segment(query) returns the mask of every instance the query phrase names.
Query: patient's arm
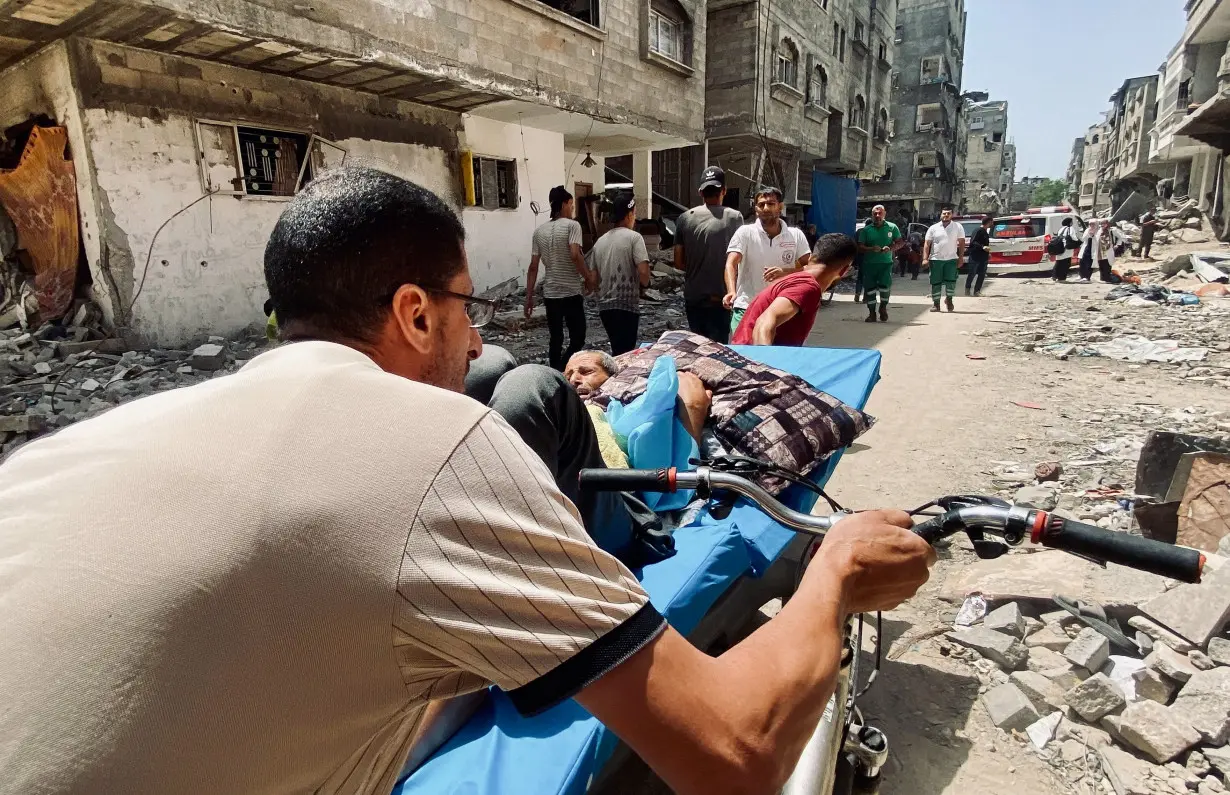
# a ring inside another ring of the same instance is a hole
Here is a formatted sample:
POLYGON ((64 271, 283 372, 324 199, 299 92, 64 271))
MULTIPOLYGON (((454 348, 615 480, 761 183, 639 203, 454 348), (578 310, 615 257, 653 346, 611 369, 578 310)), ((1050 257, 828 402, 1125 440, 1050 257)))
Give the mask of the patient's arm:
POLYGON ((712 399, 712 392, 706 389, 703 382, 696 376, 687 372, 680 372, 678 376, 679 380, 678 396, 682 409, 679 413, 680 419, 691 436, 699 443, 704 425, 708 417, 712 399))

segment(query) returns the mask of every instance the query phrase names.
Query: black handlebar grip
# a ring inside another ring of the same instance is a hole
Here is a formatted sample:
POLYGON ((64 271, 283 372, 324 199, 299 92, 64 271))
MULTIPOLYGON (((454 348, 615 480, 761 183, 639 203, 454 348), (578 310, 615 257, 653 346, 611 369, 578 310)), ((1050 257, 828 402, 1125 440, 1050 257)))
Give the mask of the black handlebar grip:
POLYGON ((1189 583, 1199 583, 1206 557, 1197 550, 1119 532, 1108 531, 1098 527, 1054 516, 1048 516, 1046 521, 1038 524, 1033 536, 1034 543, 1102 560, 1189 583))
POLYGON ((946 537, 948 534, 944 526, 944 516, 940 515, 931 518, 914 526, 912 530, 915 534, 919 536, 929 544, 933 545, 938 541, 946 537))
POLYGON ((622 469, 584 469, 578 474, 581 490, 615 492, 651 492, 672 493, 676 491, 676 470, 671 468, 652 470, 622 469))

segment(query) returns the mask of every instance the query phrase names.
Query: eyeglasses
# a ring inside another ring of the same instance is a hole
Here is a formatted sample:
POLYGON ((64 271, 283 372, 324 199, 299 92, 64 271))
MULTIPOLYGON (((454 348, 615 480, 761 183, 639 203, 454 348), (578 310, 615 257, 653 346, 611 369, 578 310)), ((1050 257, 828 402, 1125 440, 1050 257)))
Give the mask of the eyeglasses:
MULTIPOLYGON (((440 296, 456 299, 465 302, 465 310, 471 326, 475 328, 480 328, 491 322, 499 305, 499 301, 454 292, 438 288, 422 286, 420 288, 429 293, 440 296)), ((381 303, 386 304, 392 301, 397 292, 396 288, 381 303)))
POLYGON ((498 300, 487 299, 436 288, 424 287, 423 289, 430 293, 463 301, 465 305, 465 310, 471 326, 475 328, 480 328, 492 321, 499 304, 498 300))

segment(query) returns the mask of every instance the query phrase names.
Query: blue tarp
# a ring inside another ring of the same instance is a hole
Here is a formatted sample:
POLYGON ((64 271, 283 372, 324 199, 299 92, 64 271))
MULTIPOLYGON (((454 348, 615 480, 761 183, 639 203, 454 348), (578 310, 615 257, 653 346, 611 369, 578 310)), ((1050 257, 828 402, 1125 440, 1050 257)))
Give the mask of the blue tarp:
POLYGON ((840 233, 854 236, 857 220, 857 206, 860 184, 858 180, 834 176, 820 171, 812 171, 812 202, 806 216, 808 222, 816 225, 818 234, 840 233))
MULTIPOLYGON (((572 699, 534 718, 519 716, 506 695, 494 688, 483 707, 448 743, 412 775, 394 789, 395 795, 578 795, 586 790, 589 782, 615 750, 618 738, 572 699)), ((677 554, 640 572, 641 581, 655 606, 679 632, 688 634, 723 593, 744 574, 761 574, 784 550, 795 535, 768 518, 752 504, 741 503, 721 522, 703 513, 698 522, 674 532, 677 554)), ((742 355, 795 374, 820 389, 860 408, 864 406, 879 376, 880 354, 874 350, 733 346, 742 355)), ((816 498, 812 492, 797 487, 786 492, 783 500, 798 510, 810 510, 816 498)), ((812 475, 820 485, 829 479, 841 455, 837 453, 812 475)))

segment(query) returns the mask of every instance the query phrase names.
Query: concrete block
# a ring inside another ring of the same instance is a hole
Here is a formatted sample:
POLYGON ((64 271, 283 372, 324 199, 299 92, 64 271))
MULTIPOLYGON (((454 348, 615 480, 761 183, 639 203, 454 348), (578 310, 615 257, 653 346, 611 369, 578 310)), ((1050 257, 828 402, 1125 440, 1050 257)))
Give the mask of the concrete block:
POLYGON ((1104 716, 1122 711, 1126 704, 1126 699, 1122 689, 1104 674, 1098 673, 1066 692, 1064 697, 1067 703, 1083 718, 1094 724, 1104 716))
POLYGON ((7 433, 38 433, 44 428, 44 418, 36 414, 19 414, 21 415, 0 416, 0 435, 7 433))
POLYGON ((162 73, 164 69, 164 63, 162 57, 155 53, 146 50, 134 49, 125 49, 124 54, 125 62, 130 69, 145 72, 162 73))
POLYGON ((1196 647, 1180 636, 1142 615, 1132 616, 1128 621, 1129 626, 1143 633, 1155 641, 1164 643, 1176 651, 1185 654, 1196 647))
POLYGON ((1230 666, 1230 639, 1217 637, 1210 640, 1207 649, 1207 655, 1215 664, 1223 666, 1230 666))
POLYGON ((1225 745, 1230 739, 1230 668, 1219 667, 1209 671, 1199 671, 1184 685, 1171 708, 1183 716, 1195 728, 1206 743, 1215 746, 1225 745))
POLYGON ((1043 674, 1030 671, 1017 671, 1010 675, 1010 682, 1018 687, 1036 708, 1040 714, 1047 714, 1060 709, 1065 705, 1064 690, 1043 674))
POLYGON ((981 698, 993 722, 997 727, 1010 731, 1024 731, 1039 719, 1039 715, 1032 703, 1019 688, 1009 682, 990 689, 981 698))
POLYGON ((1025 638, 1026 647, 1033 648, 1040 647, 1059 652, 1064 651, 1072 641, 1058 624, 1047 624, 1041 629, 1025 638))
POLYGON ((1203 647, 1230 619, 1230 566, 1222 566, 1206 575, 1202 583, 1181 585, 1158 596, 1141 606, 1142 612, 1163 626, 1177 633, 1197 647, 1203 647))
POLYGON ((1133 674, 1135 689, 1138 700, 1143 699, 1151 700, 1163 705, 1169 704, 1178 688, 1178 684, 1153 668, 1148 667, 1133 674))
POLYGON ((1173 680, 1182 683, 1189 681, 1198 670, 1185 655, 1179 654, 1164 644, 1157 644, 1154 649, 1145 659, 1147 665, 1173 680))
POLYGON ((225 366, 226 360, 225 348, 221 345, 210 343, 197 347, 192 353, 188 362, 190 366, 197 370, 214 371, 221 369, 225 366))
POLYGON ((1201 751, 1208 761, 1212 768, 1216 769, 1224 775, 1230 776, 1230 746, 1224 746, 1219 748, 1205 748, 1201 751))
POLYGON ((1055 736, 1058 727, 1063 718, 1062 713, 1057 711, 1040 719, 1027 727, 1025 731, 1031 742, 1038 751, 1045 748, 1055 736))
POLYGON ((1027 669, 1036 672, 1061 668, 1071 668, 1072 664, 1061 654, 1048 648, 1039 646, 1028 649, 1027 669))
POLYGON ((1022 670, 1026 665, 1029 656, 1026 647, 1017 639, 1004 634, 980 627, 947 633, 947 637, 960 645, 973 649, 1008 671, 1022 670))
POLYGON ((1202 736, 1184 719, 1184 713, 1176 707, 1169 708, 1150 700, 1145 700, 1128 706, 1120 717, 1119 730, 1124 740, 1159 764, 1167 763, 1198 743, 1202 736))
POLYGON ((992 611, 984 617, 982 626, 986 629, 997 631, 1019 638, 1023 637, 1025 633, 1025 618, 1016 603, 1009 603, 992 611))
POLYGON ((1110 781, 1116 795, 1150 795, 1154 792, 1150 785, 1150 764, 1126 752, 1113 747, 1099 749, 1103 772, 1110 781))
POLYGON ((1110 644, 1107 638, 1092 628, 1086 627, 1079 634, 1064 650, 1064 656, 1076 665, 1080 666, 1092 672, 1100 670, 1110 657, 1110 644))

